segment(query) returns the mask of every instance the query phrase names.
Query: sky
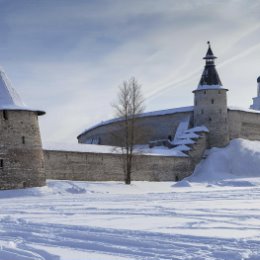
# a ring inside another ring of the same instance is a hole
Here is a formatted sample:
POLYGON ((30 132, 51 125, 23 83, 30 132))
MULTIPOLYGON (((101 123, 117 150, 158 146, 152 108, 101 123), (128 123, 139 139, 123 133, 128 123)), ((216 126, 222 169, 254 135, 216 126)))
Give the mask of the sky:
POLYGON ((206 42, 210 39, 213 52, 218 57, 216 63, 220 78, 224 86, 229 89, 228 96, 229 105, 248 108, 252 102, 252 97, 256 96, 256 80, 260 73, 260 1, 256 0, 247 1, 241 0, 193 0, 56 0, 0 0, 0 64, 10 79, 14 87, 28 106, 46 111, 46 115, 39 119, 43 142, 56 142, 77 143, 77 135, 95 124, 113 117, 114 113, 112 105, 116 100, 118 88, 122 82, 134 76, 142 86, 146 111, 151 111, 193 105, 193 91, 197 87, 204 65, 202 58, 207 50, 206 42))

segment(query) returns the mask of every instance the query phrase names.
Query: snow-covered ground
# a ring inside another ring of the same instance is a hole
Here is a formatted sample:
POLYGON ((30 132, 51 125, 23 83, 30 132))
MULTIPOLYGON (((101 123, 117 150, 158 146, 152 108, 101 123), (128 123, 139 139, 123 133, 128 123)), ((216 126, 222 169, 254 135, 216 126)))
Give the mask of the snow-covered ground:
POLYGON ((48 181, 48 186, 40 188, 0 192, 0 260, 41 260, 45 259, 84 260, 150 259, 215 260, 260 260, 260 142, 253 142, 242 140, 235 140, 226 149, 212 149, 206 160, 198 166, 193 176, 177 183, 166 182, 162 183, 135 182, 131 185, 127 186, 122 183, 110 182, 105 183, 61 181, 48 181))

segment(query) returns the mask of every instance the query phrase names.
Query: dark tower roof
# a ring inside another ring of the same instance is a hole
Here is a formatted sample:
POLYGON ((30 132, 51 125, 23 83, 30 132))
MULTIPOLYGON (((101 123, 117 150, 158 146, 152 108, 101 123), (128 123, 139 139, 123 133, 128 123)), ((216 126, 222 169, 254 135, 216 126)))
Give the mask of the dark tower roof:
POLYGON ((208 49, 206 55, 203 59, 207 60, 199 83, 198 86, 213 86, 211 85, 218 86, 222 86, 222 84, 218 74, 216 70, 214 60, 218 57, 214 56, 214 55, 210 45, 210 43, 208 40, 208 49))
POLYGON ((215 56, 214 55, 210 45, 210 44, 209 40, 207 43, 208 45, 208 49, 205 57, 202 58, 204 59, 214 59, 218 58, 215 56))
POLYGON ((260 75, 257 79, 257 83, 260 83, 260 75))

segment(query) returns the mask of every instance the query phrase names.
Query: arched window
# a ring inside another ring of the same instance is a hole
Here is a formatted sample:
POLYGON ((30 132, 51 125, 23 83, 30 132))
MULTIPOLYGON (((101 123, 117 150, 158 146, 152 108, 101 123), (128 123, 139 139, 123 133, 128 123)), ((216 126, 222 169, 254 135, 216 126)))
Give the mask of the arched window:
POLYGON ((205 95, 207 93, 205 89, 204 92, 205 95))
POLYGON ((211 99, 211 104, 214 104, 214 99, 211 99))
POLYGON ((212 120, 211 116, 210 118, 209 116, 209 122, 213 121, 212 120))

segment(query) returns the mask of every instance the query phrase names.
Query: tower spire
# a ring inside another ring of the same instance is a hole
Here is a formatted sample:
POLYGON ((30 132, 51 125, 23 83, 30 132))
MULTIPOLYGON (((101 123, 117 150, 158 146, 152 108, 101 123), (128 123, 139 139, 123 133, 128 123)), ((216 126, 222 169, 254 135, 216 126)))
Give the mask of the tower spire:
POLYGON ((205 88, 207 86, 217 86, 221 87, 222 85, 221 81, 215 67, 215 63, 214 60, 217 59, 212 50, 211 47, 210 41, 207 42, 208 45, 208 49, 206 55, 202 58, 206 61, 205 64, 204 70, 199 83, 198 88, 198 89, 204 86, 203 88, 205 88))
POLYGON ((206 55, 203 59, 208 60, 213 60, 217 58, 218 57, 214 56, 213 51, 212 52, 210 41, 207 41, 208 47, 208 49, 206 55))

